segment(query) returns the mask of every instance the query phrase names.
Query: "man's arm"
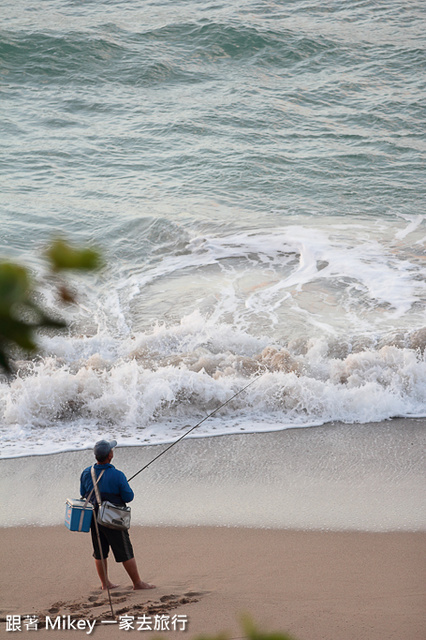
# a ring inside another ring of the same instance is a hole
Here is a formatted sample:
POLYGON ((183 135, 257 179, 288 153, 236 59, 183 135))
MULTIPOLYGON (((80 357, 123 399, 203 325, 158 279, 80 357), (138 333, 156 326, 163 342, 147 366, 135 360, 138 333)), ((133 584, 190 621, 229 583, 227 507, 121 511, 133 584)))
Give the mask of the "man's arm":
POLYGON ((80 480, 80 496, 85 497, 86 493, 87 493, 86 474, 86 470, 84 470, 81 475, 80 480))
POLYGON ((120 491, 120 495, 125 503, 131 502, 134 498, 134 493, 129 484, 123 472, 119 472, 120 474, 120 479, 119 483, 120 491))

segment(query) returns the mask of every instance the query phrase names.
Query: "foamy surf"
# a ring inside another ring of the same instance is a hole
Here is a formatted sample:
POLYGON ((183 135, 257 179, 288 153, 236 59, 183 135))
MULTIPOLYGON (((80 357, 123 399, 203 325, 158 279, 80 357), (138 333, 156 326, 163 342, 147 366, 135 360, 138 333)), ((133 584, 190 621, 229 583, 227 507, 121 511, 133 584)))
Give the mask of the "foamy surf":
POLYGON ((199 437, 234 433, 276 430, 317 425, 332 421, 353 423, 375 422, 398 416, 426 416, 426 362, 424 352, 426 329, 409 333, 402 337, 374 347, 348 342, 322 339, 297 340, 284 346, 269 343, 268 337, 256 337, 227 325, 207 320, 198 311, 169 327, 164 325, 122 340, 107 337, 53 338, 44 340, 45 348, 56 352, 32 362, 20 362, 17 378, 0 385, 2 413, 2 458, 87 448, 107 431, 120 438, 123 444, 134 445, 171 442, 245 386, 254 377, 258 378, 247 391, 240 394, 191 435, 199 437))
MULTIPOLYGON (((130 445, 171 442, 244 387, 255 376, 258 380, 191 435, 201 436, 313 426, 332 421, 352 423, 375 422, 395 417, 426 416, 426 371, 425 352, 423 234, 424 217, 354 222, 345 224, 334 218, 301 218, 286 227, 194 236, 181 229, 138 263, 130 255, 89 285, 81 284, 80 306, 68 315, 71 326, 70 334, 41 337, 42 353, 35 360, 16 362, 17 378, 0 381, 2 458, 85 448, 108 430, 130 445)), ((55 304, 47 288, 46 303, 55 304)))
POLYGON ((153 321, 153 310, 159 309, 158 321, 176 321, 191 311, 200 310, 205 316, 243 329, 256 336, 266 332, 278 339, 287 341, 297 336, 306 336, 307 328, 314 338, 324 334, 337 336, 341 333, 382 332, 400 327, 410 329, 424 324, 425 277, 423 260, 424 250, 424 215, 408 220, 401 218, 397 225, 394 220, 343 222, 338 218, 298 216, 287 227, 194 236, 182 232, 147 261, 134 264, 129 262, 113 275, 115 293, 111 296, 110 282, 102 304, 108 316, 103 321, 111 324, 116 319, 116 328, 144 328, 153 321))

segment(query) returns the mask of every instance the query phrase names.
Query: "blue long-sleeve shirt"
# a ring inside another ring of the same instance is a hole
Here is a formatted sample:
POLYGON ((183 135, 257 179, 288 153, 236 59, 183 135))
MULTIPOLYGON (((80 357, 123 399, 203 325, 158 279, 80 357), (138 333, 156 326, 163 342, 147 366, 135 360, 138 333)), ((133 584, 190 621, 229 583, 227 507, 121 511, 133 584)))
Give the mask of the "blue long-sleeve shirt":
MULTIPOLYGON (((111 463, 106 464, 95 464, 95 469, 96 477, 99 477, 100 473, 105 470, 103 475, 98 484, 102 500, 108 500, 114 504, 122 506, 133 500, 134 494, 123 472, 115 468, 111 463)), ((80 495, 86 498, 90 493, 93 488, 93 483, 91 475, 91 465, 82 472, 80 480, 80 495)), ((92 494, 91 502, 96 503, 95 493, 92 494)))

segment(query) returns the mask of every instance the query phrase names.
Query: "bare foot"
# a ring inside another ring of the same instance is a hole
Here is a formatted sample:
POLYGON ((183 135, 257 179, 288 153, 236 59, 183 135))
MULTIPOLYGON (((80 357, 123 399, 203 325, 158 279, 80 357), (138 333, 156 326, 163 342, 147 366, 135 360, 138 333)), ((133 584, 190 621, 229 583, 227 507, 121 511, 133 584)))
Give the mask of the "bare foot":
POLYGON ((134 584, 133 590, 149 589, 153 589, 157 586, 141 581, 138 583, 134 584))
POLYGON ((101 589, 104 590, 117 588, 119 586, 118 584, 114 584, 110 582, 107 586, 102 586, 101 589))

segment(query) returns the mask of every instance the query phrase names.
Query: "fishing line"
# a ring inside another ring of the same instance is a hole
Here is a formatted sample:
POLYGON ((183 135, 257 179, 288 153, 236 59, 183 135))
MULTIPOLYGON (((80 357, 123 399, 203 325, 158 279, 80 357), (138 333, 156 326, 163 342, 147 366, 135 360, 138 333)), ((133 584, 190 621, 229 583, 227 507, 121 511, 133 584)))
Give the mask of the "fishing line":
POLYGON ((156 456, 129 479, 128 482, 132 480, 140 473, 150 466, 154 462, 182 440, 184 438, 215 414, 256 381, 260 379, 266 372, 265 370, 263 373, 253 378, 251 381, 213 411, 206 416, 195 425, 176 440, 172 443, 165 449, 156 456))

